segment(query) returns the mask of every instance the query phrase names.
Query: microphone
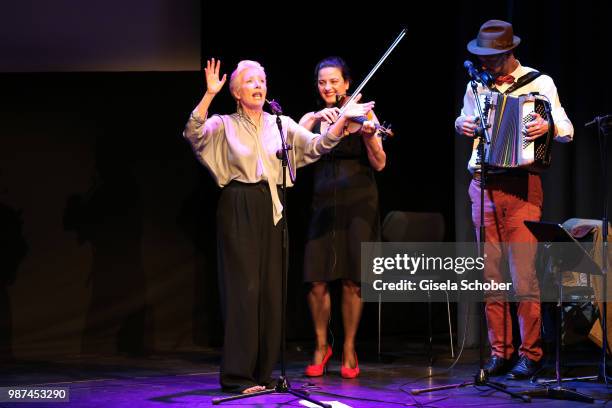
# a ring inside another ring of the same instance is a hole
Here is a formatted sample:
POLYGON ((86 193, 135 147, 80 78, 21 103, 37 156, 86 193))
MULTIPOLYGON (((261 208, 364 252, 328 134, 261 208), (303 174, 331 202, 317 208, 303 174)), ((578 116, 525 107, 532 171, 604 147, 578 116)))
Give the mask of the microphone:
POLYGON ((282 115, 282 108, 279 103, 274 100, 270 101, 266 99, 267 104, 268 103, 273 114, 278 115, 282 115))
POLYGON ((471 61, 467 60, 463 64, 468 72, 469 77, 473 80, 480 83, 486 87, 490 87, 493 84, 494 80, 493 76, 487 72, 480 72, 476 69, 471 61))
POLYGON ((479 75, 479 73, 471 61, 467 60, 463 63, 464 69, 465 67, 468 72, 468 76, 473 80, 478 81, 476 82, 481 82, 479 75))
POLYGON ((596 124, 598 124, 602 122, 604 123, 604 126, 612 126, 612 115, 608 114, 608 115, 597 116, 592 120, 584 125, 586 127, 592 126, 596 124))

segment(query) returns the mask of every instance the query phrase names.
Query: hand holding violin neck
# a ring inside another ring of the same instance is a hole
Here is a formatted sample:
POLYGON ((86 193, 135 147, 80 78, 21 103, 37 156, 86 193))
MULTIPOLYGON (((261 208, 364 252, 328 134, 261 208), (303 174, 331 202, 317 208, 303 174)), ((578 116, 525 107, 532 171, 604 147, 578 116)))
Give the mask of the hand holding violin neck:
POLYGON ((394 134, 390 127, 376 123, 366 116, 359 116, 361 117, 349 118, 350 122, 358 123, 361 127, 362 133, 371 134, 375 134, 380 137, 384 139, 394 136, 394 134))

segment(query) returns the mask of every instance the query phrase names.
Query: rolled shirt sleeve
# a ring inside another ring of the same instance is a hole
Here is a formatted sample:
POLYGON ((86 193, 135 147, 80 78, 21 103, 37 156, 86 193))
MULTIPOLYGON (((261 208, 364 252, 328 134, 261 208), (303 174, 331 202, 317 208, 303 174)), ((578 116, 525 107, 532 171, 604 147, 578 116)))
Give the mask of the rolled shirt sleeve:
POLYGON ((549 76, 543 75, 535 81, 541 82, 537 85, 541 88, 541 94, 545 95, 550 100, 552 115, 555 125, 555 140, 562 143, 573 141, 574 130, 573 126, 560 102, 556 87, 552 79, 549 76))

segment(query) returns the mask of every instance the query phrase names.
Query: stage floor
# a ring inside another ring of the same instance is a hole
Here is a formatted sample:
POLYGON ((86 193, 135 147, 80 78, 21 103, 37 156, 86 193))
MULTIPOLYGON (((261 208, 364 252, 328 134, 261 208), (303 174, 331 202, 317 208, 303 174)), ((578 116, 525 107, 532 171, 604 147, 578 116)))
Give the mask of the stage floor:
MULTIPOLYGON (((26 361, 3 363, 0 369, 0 386, 30 386, 69 387, 70 403, 34 403, 30 402, 12 403, 0 402, 0 407, 144 407, 197 407, 212 406, 212 399, 226 396, 218 386, 218 349, 150 356, 145 358, 88 356, 50 361, 26 361)), ((469 381, 478 369, 478 350, 465 350, 458 364, 452 370, 447 369, 453 363, 447 348, 438 345, 434 351, 436 359, 432 369, 428 367, 427 353, 423 346, 411 344, 401 352, 377 354, 364 352, 360 359, 362 374, 358 379, 346 380, 340 377, 340 352, 335 353, 326 376, 312 379, 304 377, 302 372, 310 354, 293 344, 288 355, 287 373, 293 388, 310 390, 313 398, 329 402, 339 407, 389 407, 394 406, 445 407, 495 405, 507 407, 524 406, 523 402, 487 388, 469 386, 414 396, 410 390, 469 381)), ((272 394, 226 403, 222 406, 252 406, 263 407, 286 406, 301 407, 310 405, 299 398, 286 394, 272 394)), ((564 374, 575 376, 592 374, 595 369, 597 354, 595 350, 580 351, 567 359, 572 364, 565 364, 564 374)), ((595 405, 604 405, 612 396, 604 384, 572 382, 563 385, 596 398, 595 405)), ((592 404, 546 399, 533 399, 534 406, 559 407, 594 406, 592 404)), ((511 391, 533 390, 539 388, 526 381, 507 381, 501 377, 496 380, 506 383, 511 391)), ((549 358, 544 375, 552 374, 552 362, 549 358)))

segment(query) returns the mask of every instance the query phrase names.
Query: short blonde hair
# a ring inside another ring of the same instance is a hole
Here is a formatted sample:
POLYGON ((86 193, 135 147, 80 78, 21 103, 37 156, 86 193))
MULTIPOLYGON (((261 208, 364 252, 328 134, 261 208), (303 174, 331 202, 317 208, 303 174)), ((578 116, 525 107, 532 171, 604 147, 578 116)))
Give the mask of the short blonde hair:
POLYGON ((229 82, 230 91, 233 97, 236 98, 235 96, 239 89, 241 85, 241 81, 242 75, 246 69, 254 68, 259 69, 265 74, 265 71, 262 65, 258 62, 250 60, 243 60, 238 63, 236 69, 232 73, 230 77, 230 84, 229 82))

